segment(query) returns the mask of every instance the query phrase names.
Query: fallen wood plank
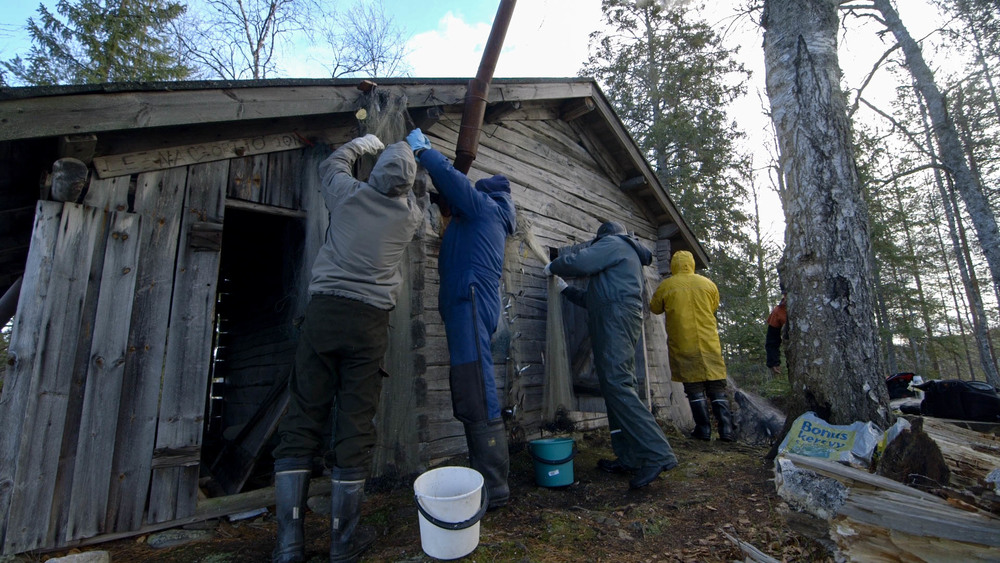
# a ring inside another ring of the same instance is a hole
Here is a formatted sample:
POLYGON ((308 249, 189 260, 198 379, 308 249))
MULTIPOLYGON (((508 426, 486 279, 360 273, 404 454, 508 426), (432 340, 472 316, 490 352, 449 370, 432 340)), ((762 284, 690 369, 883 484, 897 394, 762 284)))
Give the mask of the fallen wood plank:
POLYGON ((831 528, 839 532, 836 536, 837 549, 844 560, 862 562, 885 561, 967 562, 984 561, 997 561, 996 548, 945 540, 923 536, 919 536, 896 530, 890 531, 878 526, 845 519, 836 522, 831 528), (862 537, 866 541, 857 541, 862 537))
POLYGON ((790 460, 797 466, 837 480, 850 487, 865 487, 886 490, 915 497, 933 503, 945 503, 940 497, 907 486, 899 482, 829 460, 786 453, 781 455, 790 460))
POLYGON ((930 417, 923 417, 923 429, 937 444, 945 461, 951 470, 951 485, 958 487, 972 487, 981 485, 990 472, 1000 467, 1000 436, 985 433, 959 427, 944 420, 930 417))
POLYGON ((845 503, 834 520, 845 517, 855 521, 915 536, 950 540, 987 546, 1000 547, 1000 520, 984 512, 958 509, 945 502, 931 503, 913 496, 886 491, 851 489, 845 503))
POLYGON ((886 478, 828 460, 784 453, 784 458, 792 462, 799 469, 812 472, 834 480, 846 486, 846 497, 827 514, 813 512, 820 516, 817 520, 829 522, 829 535, 836 545, 842 559, 853 561, 995 561, 1000 545, 1000 518, 969 505, 958 507, 941 498, 886 478))
POLYGON ((762 563, 779 563, 778 560, 768 555, 746 542, 745 542, 721 529, 717 530, 727 539, 747 555, 747 560, 762 563))
MULTIPOLYGON (((273 486, 244 493, 200 500, 193 515, 184 518, 145 525, 135 530, 117 533, 106 534, 67 543, 58 549, 76 548, 128 538, 224 517, 230 515, 270 506, 275 503, 275 495, 273 486)), ((311 479, 309 489, 309 497, 328 495, 331 489, 331 482, 328 476, 311 479)), ((39 550, 37 553, 43 553, 52 550, 39 550)))

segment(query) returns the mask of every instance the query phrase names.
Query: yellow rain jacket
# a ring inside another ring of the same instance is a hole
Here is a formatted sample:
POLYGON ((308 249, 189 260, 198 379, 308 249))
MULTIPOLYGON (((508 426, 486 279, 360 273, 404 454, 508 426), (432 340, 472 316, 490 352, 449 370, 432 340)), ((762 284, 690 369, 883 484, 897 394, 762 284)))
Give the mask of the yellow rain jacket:
POLYGON ((711 280, 694 272, 695 266, 693 255, 687 251, 676 251, 671 260, 671 276, 663 281, 655 291, 649 307, 653 314, 665 313, 665 322, 672 379, 679 382, 695 382, 726 379, 726 369, 722 355, 715 314, 719 304, 719 295, 717 287, 711 280))

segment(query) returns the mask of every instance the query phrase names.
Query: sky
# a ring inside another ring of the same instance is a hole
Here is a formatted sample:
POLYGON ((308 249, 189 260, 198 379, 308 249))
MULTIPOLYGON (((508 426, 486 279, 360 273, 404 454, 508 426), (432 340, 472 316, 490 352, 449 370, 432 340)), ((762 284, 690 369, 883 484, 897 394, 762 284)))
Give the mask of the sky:
MULTIPOLYGON (((588 55, 589 34, 603 25, 600 0, 520 0, 516 4, 494 77, 569 77, 577 75, 588 55)), ((383 0, 385 9, 411 38, 408 42, 410 75, 414 77, 471 77, 475 75, 499 4, 499 0, 383 0)), ((754 72, 747 96, 734 105, 730 113, 747 133, 746 147, 755 153, 755 165, 764 166, 771 157, 770 127, 762 109, 766 106, 761 29, 748 18, 734 18, 734 13, 746 0, 709 0, 704 16, 730 46, 740 46, 739 59, 754 72)), ((857 20, 850 20, 848 31, 840 36, 840 60, 847 84, 858 85, 885 48, 877 38, 875 26, 860 27, 857 20)), ((8 59, 27 50, 28 43, 23 30, 25 20, 37 14, 38 0, 0 0, 0 59, 8 59)), ((283 77, 320 78, 328 75, 321 62, 321 46, 300 43, 283 62, 283 77)), ((940 20, 927 0, 896 0, 901 18, 916 39, 922 37, 940 20)), ((783 221, 777 196, 764 179, 761 183, 765 230, 778 243, 782 240, 783 221)), ((865 93, 868 98, 887 97, 893 86, 891 78, 883 71, 865 93)), ((56 0, 40 0, 47 6, 54 6, 56 0)))

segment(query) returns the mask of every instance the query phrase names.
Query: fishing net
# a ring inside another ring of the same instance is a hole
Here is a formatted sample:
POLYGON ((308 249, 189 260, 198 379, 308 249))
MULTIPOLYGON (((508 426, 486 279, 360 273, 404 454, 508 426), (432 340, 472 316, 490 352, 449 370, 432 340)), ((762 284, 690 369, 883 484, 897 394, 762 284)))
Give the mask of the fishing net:
POLYGON ((546 331, 545 366, 545 378, 543 390, 543 421, 555 421, 567 412, 574 409, 574 397, 572 389, 571 375, 564 329, 561 291, 554 277, 548 277, 548 308, 546 331))
MULTIPOLYGON (((575 398, 572 389, 572 379, 563 320, 563 300, 554 277, 549 277, 547 281, 547 299, 546 344, 544 360, 544 378, 542 412, 542 420, 553 424, 563 419, 568 411, 574 410, 575 398)), ((527 253, 529 252, 544 265, 549 263, 547 253, 534 235, 530 221, 519 213, 515 235, 527 253)))
MULTIPOLYGON (((375 87, 361 96, 354 114, 358 124, 358 136, 363 136, 367 134, 374 134, 387 146, 393 143, 404 140, 411 128, 409 115, 407 111, 407 97, 403 94, 398 94, 375 87)), ((377 155, 363 154, 356 164, 356 176, 363 181, 367 179, 377 159, 377 155)))
POLYGON ((403 140, 412 128, 407 110, 407 97, 403 94, 381 89, 377 87, 361 96, 355 115, 359 123, 360 135, 374 134, 387 145, 403 140))
POLYGON ((548 254, 538 241, 534 235, 531 222, 521 213, 517 213, 516 228, 513 238, 521 243, 525 255, 529 252, 544 266, 549 263, 548 254))
MULTIPOLYGON (((525 263, 530 257, 537 261, 536 267, 548 264, 548 253, 535 237, 530 221, 519 211, 517 215, 517 224, 515 232, 508 241, 504 263, 503 285, 504 289, 503 298, 504 311, 498 332, 506 331, 511 334, 507 370, 508 401, 520 407, 524 397, 523 384, 519 375, 531 366, 520 364, 516 343, 520 333, 517 326, 519 303, 524 297, 524 275, 525 263)), ((564 420, 568 411, 574 410, 575 402, 562 317, 562 298, 552 277, 548 282, 547 298, 548 312, 546 331, 546 349, 544 355, 543 420, 547 427, 564 420)))

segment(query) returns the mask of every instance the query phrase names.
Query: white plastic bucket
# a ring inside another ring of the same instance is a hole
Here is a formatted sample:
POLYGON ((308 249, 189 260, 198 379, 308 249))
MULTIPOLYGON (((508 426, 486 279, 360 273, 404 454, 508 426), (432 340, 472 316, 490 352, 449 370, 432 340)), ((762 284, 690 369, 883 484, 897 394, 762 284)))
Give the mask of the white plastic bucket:
POLYGON ((447 560, 460 558, 474 551, 479 542, 480 520, 486 509, 486 500, 484 496, 484 479, 480 473, 468 467, 445 466, 423 473, 414 482, 415 499, 418 506, 418 518, 422 549, 430 557, 447 560))

